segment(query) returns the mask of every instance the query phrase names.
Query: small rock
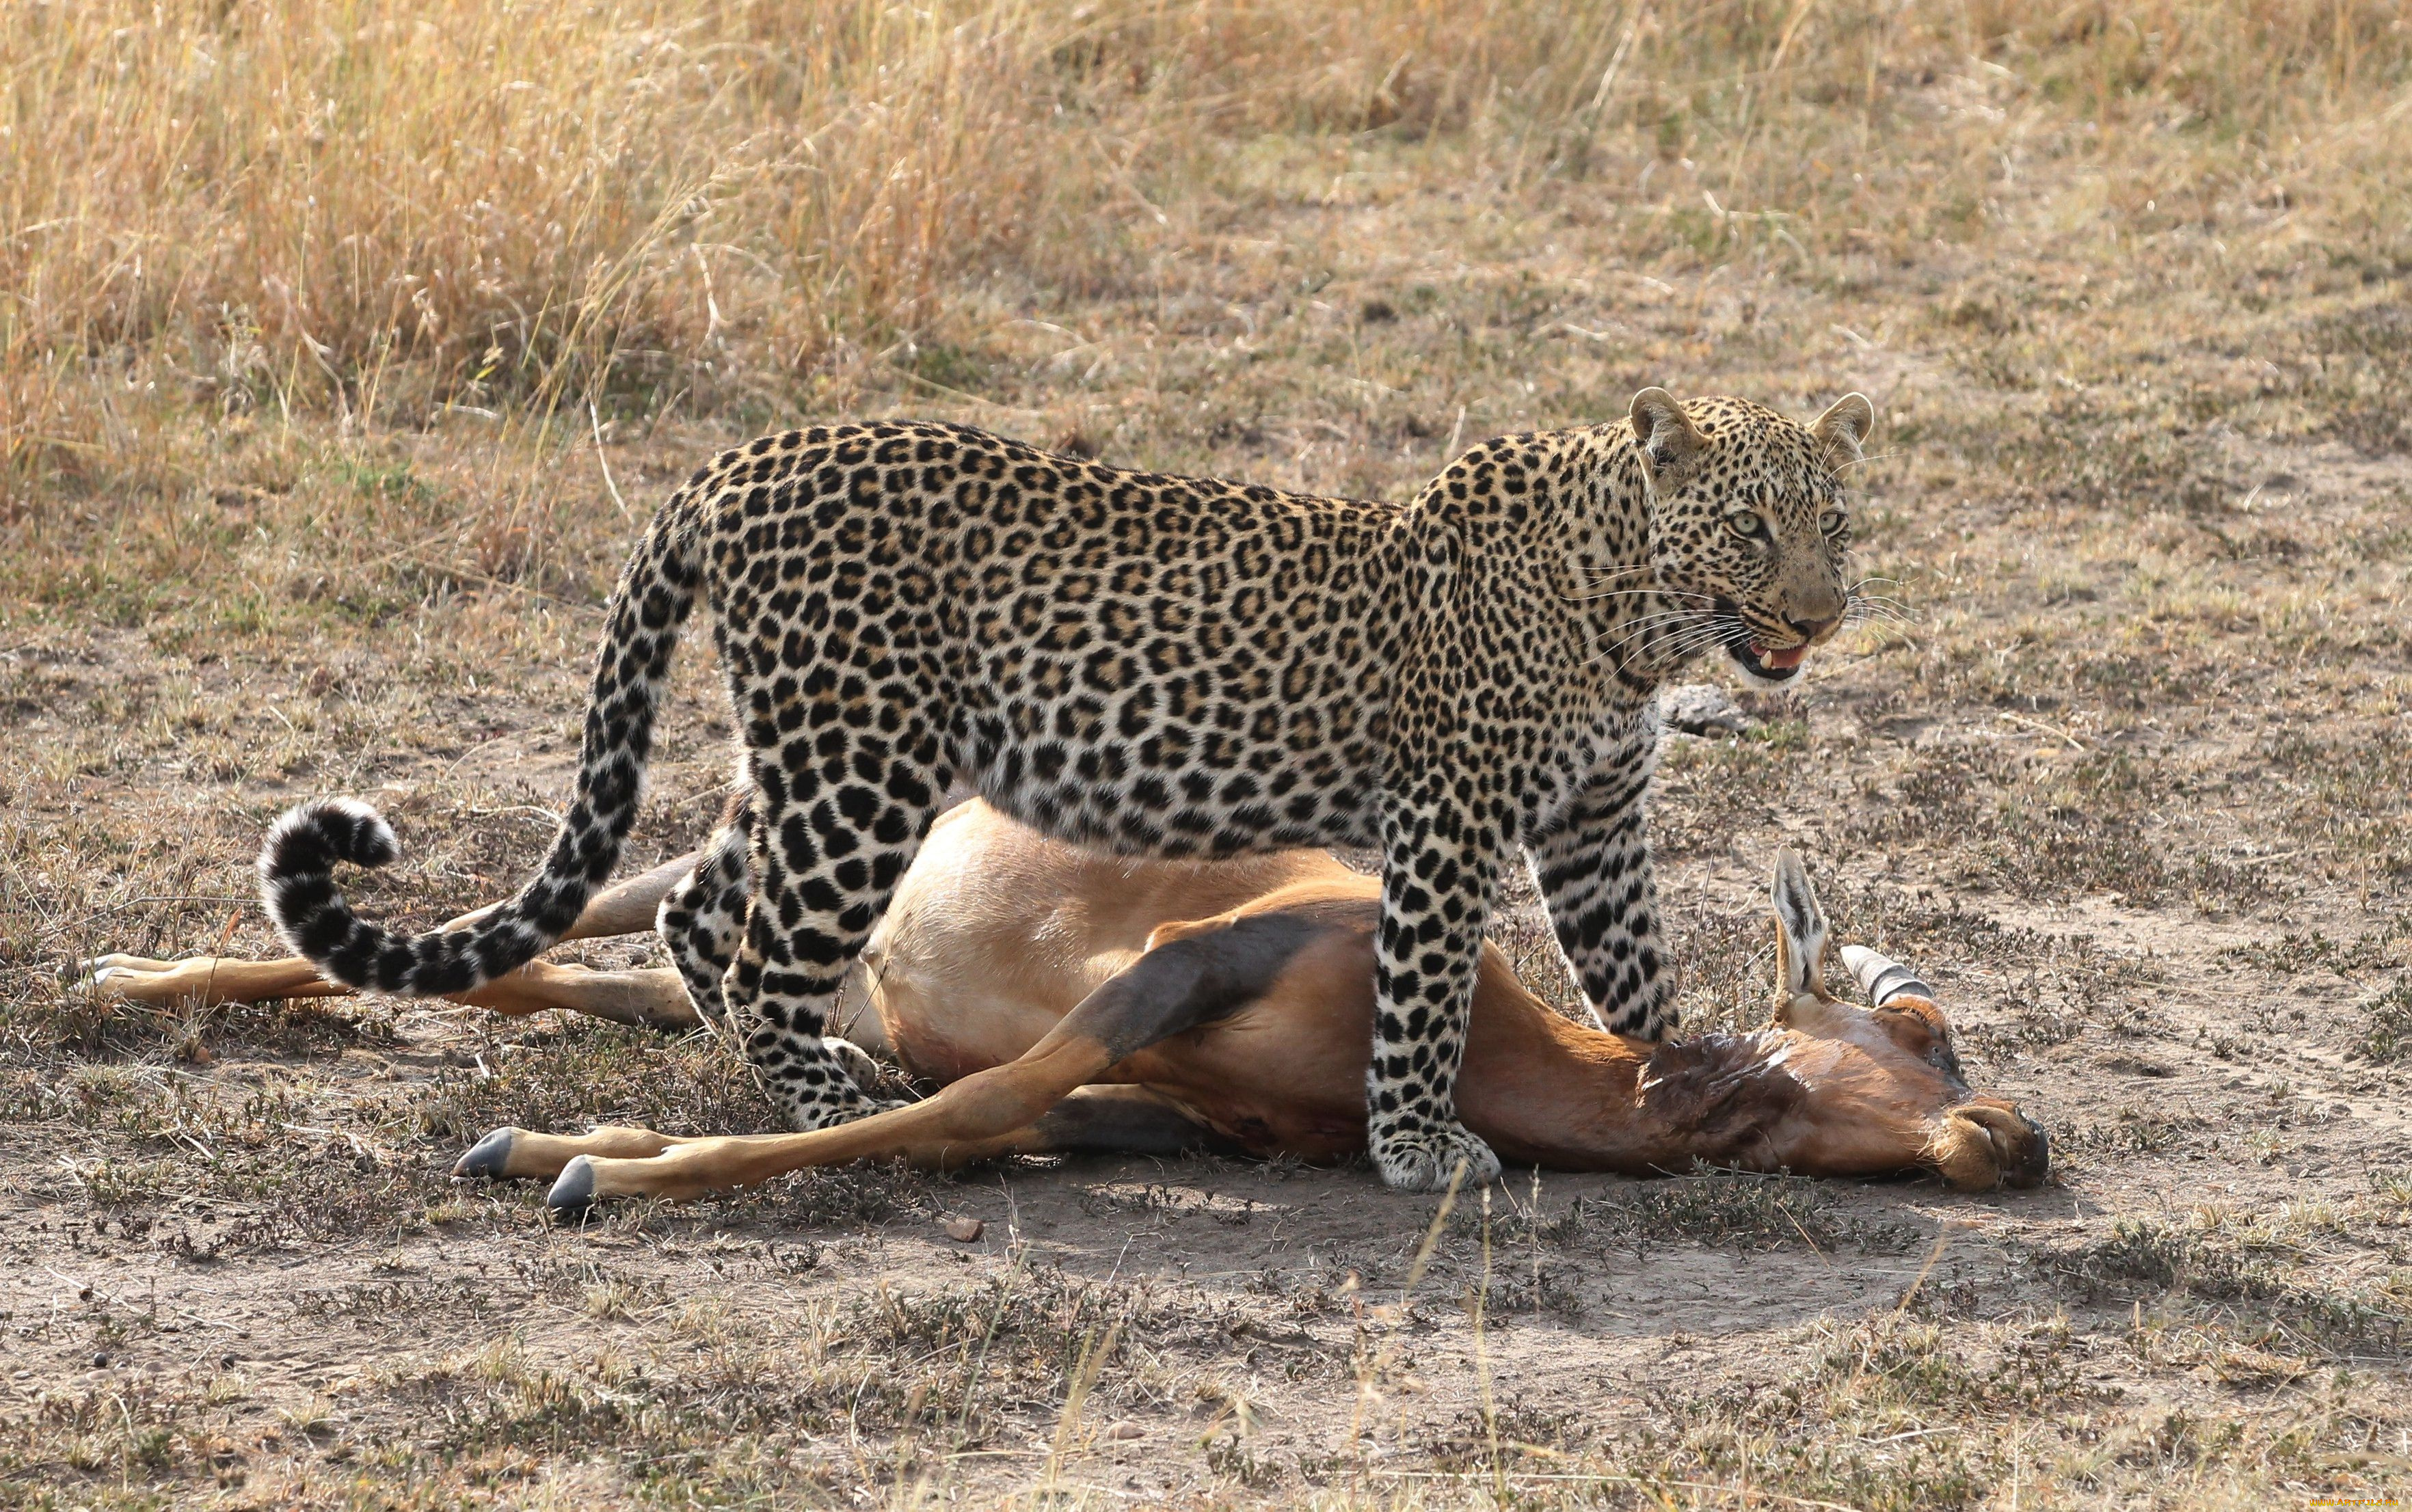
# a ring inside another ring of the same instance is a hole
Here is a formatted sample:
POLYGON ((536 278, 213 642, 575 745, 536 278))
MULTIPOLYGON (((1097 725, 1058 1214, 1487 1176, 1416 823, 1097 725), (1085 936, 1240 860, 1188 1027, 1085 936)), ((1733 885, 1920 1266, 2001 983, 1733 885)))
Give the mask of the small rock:
POLYGON ((1750 727, 1752 721, 1726 690, 1713 683, 1684 684, 1665 691, 1661 699, 1661 717, 1664 727, 1691 735, 1741 734, 1750 727))
POLYGON ((107 1369, 110 1363, 110 1356, 104 1352, 97 1352, 92 1358, 91 1364, 94 1369, 107 1369))
POLYGON ((976 1218, 959 1216, 948 1219, 942 1227, 947 1237, 957 1241, 967 1243, 978 1240, 984 1233, 984 1222, 976 1218))

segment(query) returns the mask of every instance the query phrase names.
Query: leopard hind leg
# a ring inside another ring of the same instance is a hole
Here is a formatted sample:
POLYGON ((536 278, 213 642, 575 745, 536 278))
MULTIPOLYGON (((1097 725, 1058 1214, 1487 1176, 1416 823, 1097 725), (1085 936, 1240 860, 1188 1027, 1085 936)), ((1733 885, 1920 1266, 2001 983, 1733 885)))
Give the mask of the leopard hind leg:
POLYGON ((876 785, 856 779, 862 766, 846 769, 846 780, 829 782, 790 769, 768 777, 758 765, 746 859, 751 886, 743 936, 722 981, 722 994, 749 1062, 794 1129, 811 1131, 893 1106, 863 1091, 868 1055, 829 1030, 852 968, 937 814, 950 776, 937 757, 937 741, 910 727, 883 753, 886 777, 876 785))
MULTIPOLYGON (((694 868, 662 901, 655 926, 701 1021, 714 1034, 743 1042, 728 1014, 723 983, 743 939, 751 890, 750 852, 754 819, 751 796, 742 791, 732 797, 710 843, 699 852, 694 868)), ((883 1072, 877 1058, 847 1038, 824 1035, 824 1041, 860 1088, 873 1088, 883 1072)))
POLYGON ((703 1023, 725 1036, 732 1033, 722 981, 737 954, 743 932, 750 889, 748 857, 754 815, 749 795, 742 792, 731 798, 710 842, 698 855, 696 865, 662 900, 656 917, 656 930, 703 1023))

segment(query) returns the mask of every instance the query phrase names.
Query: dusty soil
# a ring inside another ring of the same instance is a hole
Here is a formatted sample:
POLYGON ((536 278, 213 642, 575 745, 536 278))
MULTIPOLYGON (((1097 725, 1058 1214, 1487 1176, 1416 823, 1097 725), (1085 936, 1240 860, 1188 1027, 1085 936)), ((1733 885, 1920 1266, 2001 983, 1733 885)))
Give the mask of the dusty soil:
MULTIPOLYGON (((2400 1495, 2412 1471, 2412 1138, 2405 1092, 2412 1036, 2412 668, 2403 627, 2412 464, 2318 360, 2337 332, 2399 330, 2403 264, 2185 233, 2129 252, 2032 225, 1990 245, 1825 257, 1666 255, 1637 272, 1579 196, 1435 187, 1381 144, 1342 143, 1272 164, 1243 235, 1146 293, 1002 294, 945 393, 872 363, 831 401, 850 413, 947 414, 1125 460, 1297 485, 1402 492, 1460 439, 1615 413, 1642 381, 1741 392, 1801 411, 1861 388, 1890 428, 1860 483, 1864 553, 1914 617, 1839 649, 1742 737, 1673 742, 1656 813, 1691 1026, 1748 1020, 1767 990, 1761 879, 1780 842, 1805 849, 1841 932, 1911 962, 1942 991, 1973 1079, 2045 1122, 2061 1158, 2046 1189, 1970 1198, 1926 1182, 1816 1183, 1707 1173, 1657 1183, 1516 1172, 1484 1202, 1390 1196, 1367 1174, 1184 1160, 1018 1164, 946 1181, 883 1171, 816 1173, 741 1196, 549 1224, 536 1191, 450 1182, 448 1162, 493 1124, 764 1128, 768 1111, 709 1042, 387 1001, 184 1013, 127 1010, 60 984, 59 968, 93 951, 265 950, 246 866, 266 821, 298 795, 360 792, 394 815, 407 852, 371 906, 423 920, 500 893, 530 864, 565 785, 585 652, 628 522, 584 443, 537 454, 460 416, 360 435, 248 415, 210 422, 173 484, 121 500, 70 492, 10 524, 1 784, 0 1505, 441 1505, 1032 1503, 1924 1506, 2304 1505, 2314 1497, 2400 1495), (1088 344, 1069 365, 1041 316, 1088 344)), ((711 821, 728 725, 689 662, 631 866, 694 844, 711 821)), ((603 436, 616 483, 637 507, 738 425, 636 416, 603 436)), ((1528 912, 1500 925, 1548 990, 1528 912)))

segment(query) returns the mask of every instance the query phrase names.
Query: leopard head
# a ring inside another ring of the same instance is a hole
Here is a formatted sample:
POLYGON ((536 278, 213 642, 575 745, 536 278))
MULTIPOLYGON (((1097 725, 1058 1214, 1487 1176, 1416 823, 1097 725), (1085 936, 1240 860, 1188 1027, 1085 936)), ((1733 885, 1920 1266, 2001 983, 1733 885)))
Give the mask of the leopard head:
POLYGON ((1859 462, 1875 417, 1872 404, 1859 393, 1848 394, 1806 426, 1755 404, 1732 398, 1703 398, 1683 405, 1663 389, 1650 388, 1634 396, 1628 421, 1649 497, 1649 564, 1664 616, 1643 636, 1652 660, 1668 669, 1712 645, 1723 647, 1752 682, 1772 687, 1796 679, 1808 653, 1836 634, 1851 606, 1844 570, 1851 538, 1844 475, 1859 462))

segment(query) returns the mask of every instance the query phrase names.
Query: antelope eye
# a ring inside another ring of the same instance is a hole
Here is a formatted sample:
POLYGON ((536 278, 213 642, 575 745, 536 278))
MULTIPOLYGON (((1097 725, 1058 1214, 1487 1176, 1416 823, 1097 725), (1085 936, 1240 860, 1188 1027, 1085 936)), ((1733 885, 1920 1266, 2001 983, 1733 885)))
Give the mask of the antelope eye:
POLYGON ((1820 516, 1819 524, 1822 533, 1828 536, 1839 535, 1847 525, 1847 517, 1842 509, 1831 509, 1820 516))
POLYGON ((1731 533, 1743 539, 1762 538, 1767 533, 1765 521, 1755 510, 1738 509, 1725 516, 1725 524, 1731 533))

